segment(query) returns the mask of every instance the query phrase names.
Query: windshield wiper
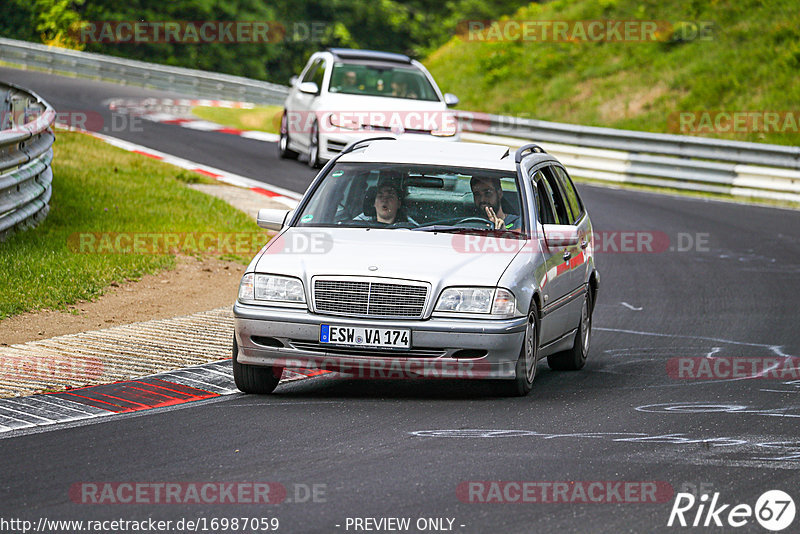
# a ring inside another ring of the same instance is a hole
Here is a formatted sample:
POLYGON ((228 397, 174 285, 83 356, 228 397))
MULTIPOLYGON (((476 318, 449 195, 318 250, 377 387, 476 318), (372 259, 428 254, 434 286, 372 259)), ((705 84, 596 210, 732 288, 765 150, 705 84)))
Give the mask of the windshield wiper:
POLYGON ((430 225, 413 228, 410 230, 414 231, 433 232, 448 233, 463 234, 486 235, 494 237, 503 237, 519 239, 525 237, 523 233, 504 229, 475 228, 447 225, 430 225))
POLYGON ((483 234, 489 231, 488 229, 473 228, 449 225, 431 225, 427 226, 412 228, 413 231, 433 232, 452 233, 478 233, 483 234))

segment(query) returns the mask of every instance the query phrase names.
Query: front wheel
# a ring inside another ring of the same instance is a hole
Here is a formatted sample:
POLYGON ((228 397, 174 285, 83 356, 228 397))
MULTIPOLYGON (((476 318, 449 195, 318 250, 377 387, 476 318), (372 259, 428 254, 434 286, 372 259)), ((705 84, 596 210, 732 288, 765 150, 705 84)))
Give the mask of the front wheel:
POLYGON ((548 364, 551 369, 556 370, 579 370, 584 367, 588 354, 591 334, 592 312, 592 298, 588 287, 586 293, 581 312, 581 316, 574 343, 571 349, 548 356, 548 364))
POLYGON ((285 113, 281 117, 280 132, 280 136, 278 145, 280 158, 287 159, 297 159, 299 153, 289 148, 289 143, 290 139, 289 134, 289 130, 287 114, 285 113))
POLYGON ((318 125, 315 121, 312 126, 308 156, 308 165, 313 169, 319 168, 322 165, 319 157, 319 129, 318 125))
POLYGON ((531 391, 536 372, 538 359, 539 347, 538 309, 533 303, 529 312, 524 338, 519 357, 515 365, 515 376, 513 380, 509 380, 501 381, 500 386, 503 393, 508 396, 525 396, 531 391))
POLYGON ((241 364, 238 361, 238 345, 234 336, 232 352, 233 370, 234 381, 239 390, 245 393, 260 394, 269 394, 275 389, 279 382, 283 371, 283 367, 269 366, 256 366, 241 364))

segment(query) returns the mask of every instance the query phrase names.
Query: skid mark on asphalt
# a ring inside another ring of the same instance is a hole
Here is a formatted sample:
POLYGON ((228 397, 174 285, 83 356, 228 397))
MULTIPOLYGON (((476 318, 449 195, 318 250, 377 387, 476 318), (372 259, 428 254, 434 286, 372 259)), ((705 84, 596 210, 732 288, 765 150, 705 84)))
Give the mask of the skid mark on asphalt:
MULTIPOLYGON (((783 386, 792 385, 784 380, 797 377, 800 370, 796 368, 796 356, 786 353, 781 345, 774 345, 700 336, 666 334, 662 333, 598 327, 594 327, 595 330, 646 337, 651 336, 693 341, 693 345, 666 347, 625 347, 604 350, 604 354, 611 356, 612 361, 604 361, 603 367, 595 370, 602 373, 648 377, 652 379, 647 387, 662 388, 685 387, 713 384, 721 384, 758 379, 772 379, 777 383, 784 379, 783 386), (766 362, 759 371, 740 376, 714 376, 712 370, 714 364, 700 366, 701 363, 718 361, 726 358, 747 360, 742 364, 750 364, 756 360, 766 362), (698 376, 675 376, 681 365, 698 366, 693 372, 698 376), (654 374, 653 363, 667 367, 654 374), (701 342, 709 342, 704 347, 701 342), (743 346, 747 352, 742 352, 743 346), (701 367, 705 373, 700 372, 701 367)), ((784 389, 770 388, 764 391, 779 392, 798 392, 796 387, 784 389)))
MULTIPOLYGON (((698 465, 716 464, 730 466, 757 466, 762 467, 796 469, 800 461, 800 440, 787 440, 783 438, 771 436, 726 436, 694 435, 685 433, 652 434, 640 432, 566 432, 548 433, 537 430, 515 429, 435 429, 408 431, 409 436, 426 439, 511 439, 518 438, 548 441, 595 441, 619 443, 661 451, 670 461, 698 465)), ((646 461, 652 463, 652 457, 646 461)))
POLYGON ((788 357, 792 355, 783 353, 783 345, 774 345, 746 342, 711 337, 661 333, 630 330, 624 329, 606 328, 593 326, 593 330, 621 333, 645 336, 688 339, 719 342, 734 345, 757 347, 767 348, 779 356, 788 357))

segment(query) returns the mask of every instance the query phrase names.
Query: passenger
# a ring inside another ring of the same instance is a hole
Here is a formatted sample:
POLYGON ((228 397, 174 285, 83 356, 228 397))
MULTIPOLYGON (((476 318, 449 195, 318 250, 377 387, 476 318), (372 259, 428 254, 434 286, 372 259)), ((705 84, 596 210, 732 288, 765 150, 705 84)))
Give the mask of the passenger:
POLYGON ((418 95, 411 89, 408 77, 406 75, 396 74, 391 83, 391 96, 400 98, 417 99, 418 95))
POLYGON ((473 194, 475 204, 482 216, 491 221, 495 229, 517 230, 521 230, 521 219, 519 215, 513 214, 507 214, 503 211, 501 202, 503 195, 500 178, 493 178, 473 177, 470 182, 470 186, 473 194))
POLYGON ((358 83, 356 71, 350 71, 346 71, 344 75, 341 87, 341 90, 346 91, 352 91, 358 89, 358 83))
POLYGON ((416 221, 407 216, 406 209, 403 203, 406 195, 399 178, 395 175, 379 179, 373 204, 375 211, 375 216, 362 213, 353 219, 356 221, 372 221, 388 225, 407 222, 417 225, 416 221))

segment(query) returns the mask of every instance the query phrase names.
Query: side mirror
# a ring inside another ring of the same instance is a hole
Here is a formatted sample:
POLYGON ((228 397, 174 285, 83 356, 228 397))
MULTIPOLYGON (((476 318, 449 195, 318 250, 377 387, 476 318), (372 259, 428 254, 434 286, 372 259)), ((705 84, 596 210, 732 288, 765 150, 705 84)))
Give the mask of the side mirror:
POLYGON ((259 227, 269 230, 279 231, 284 227, 286 222, 293 211, 282 210, 278 209, 260 209, 257 216, 257 223, 259 227))
POLYGON ((298 88, 301 92, 309 94, 319 94, 319 88, 315 82, 304 82, 299 84, 298 88))
POLYGON ((449 107, 453 107, 458 105, 460 101, 458 97, 455 95, 450 93, 446 93, 444 96, 444 100, 445 104, 449 107))
POLYGON ((564 225, 544 224, 543 229, 546 244, 550 248, 554 248, 569 247, 577 245, 579 239, 577 227, 570 225, 564 225))
POLYGON ((295 75, 290 78, 290 86, 294 87, 296 84, 298 80, 298 76, 295 75))

